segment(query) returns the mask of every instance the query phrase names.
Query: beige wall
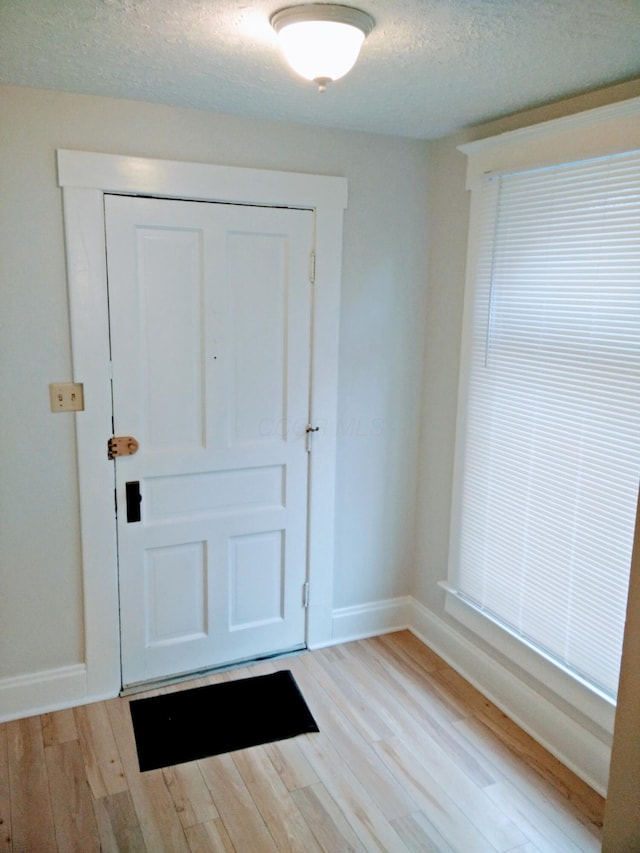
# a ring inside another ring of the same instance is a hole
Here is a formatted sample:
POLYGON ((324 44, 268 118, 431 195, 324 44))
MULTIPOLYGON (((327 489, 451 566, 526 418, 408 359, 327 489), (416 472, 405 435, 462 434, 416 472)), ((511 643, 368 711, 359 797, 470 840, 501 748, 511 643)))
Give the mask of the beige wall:
POLYGON ((638 853, 640 849, 640 622, 640 511, 637 516, 634 547, 618 698, 618 707, 615 726, 603 844, 603 853, 638 853))

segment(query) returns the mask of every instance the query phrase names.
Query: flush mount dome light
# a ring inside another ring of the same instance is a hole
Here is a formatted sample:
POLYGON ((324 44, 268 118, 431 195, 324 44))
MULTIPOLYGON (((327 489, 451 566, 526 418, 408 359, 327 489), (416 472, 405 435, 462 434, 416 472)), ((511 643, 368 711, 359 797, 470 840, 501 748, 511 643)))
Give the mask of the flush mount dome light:
POLYGON ((375 22, 368 14, 360 10, 342 5, 316 3, 285 8, 275 13, 269 21, 276 32, 288 63, 302 77, 317 82, 320 91, 325 91, 328 83, 342 77, 350 71, 356 61, 365 38, 373 28, 375 22))

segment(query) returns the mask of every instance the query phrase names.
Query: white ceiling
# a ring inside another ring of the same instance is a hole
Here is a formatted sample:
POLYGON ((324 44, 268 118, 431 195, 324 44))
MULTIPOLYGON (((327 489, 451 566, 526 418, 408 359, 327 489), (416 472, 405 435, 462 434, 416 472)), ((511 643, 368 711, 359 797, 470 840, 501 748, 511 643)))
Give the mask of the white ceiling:
POLYGON ((552 100, 640 76, 640 0, 358 0, 353 4, 373 15, 377 25, 366 41, 355 70, 322 94, 287 70, 268 22, 271 13, 295 0, 66 0, 0 0, 0 82, 141 100, 259 118, 292 121, 419 138, 435 138, 470 125, 552 100))

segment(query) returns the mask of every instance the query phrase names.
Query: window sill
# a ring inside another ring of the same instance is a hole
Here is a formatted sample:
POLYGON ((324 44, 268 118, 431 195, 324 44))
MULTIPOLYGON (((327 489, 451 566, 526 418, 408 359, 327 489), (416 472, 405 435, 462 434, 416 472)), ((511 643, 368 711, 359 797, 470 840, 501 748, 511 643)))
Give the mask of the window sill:
POLYGON ((527 643, 471 604, 446 583, 439 583, 446 591, 445 609, 447 613, 498 651, 596 725, 609 734, 613 733, 616 705, 614 700, 581 680, 573 673, 565 669, 561 665, 527 643))

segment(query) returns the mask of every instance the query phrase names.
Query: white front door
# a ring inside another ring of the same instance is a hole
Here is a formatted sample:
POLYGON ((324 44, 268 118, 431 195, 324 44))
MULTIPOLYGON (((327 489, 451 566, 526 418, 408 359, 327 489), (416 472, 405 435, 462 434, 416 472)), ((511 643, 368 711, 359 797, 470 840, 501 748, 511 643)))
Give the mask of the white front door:
POLYGON ((105 195, 107 259, 113 388, 114 435, 134 437, 139 443, 138 452, 115 460, 123 684, 129 685, 303 646, 305 639, 304 585, 306 578, 308 460, 305 429, 308 424, 311 316, 310 256, 313 248, 313 215, 310 211, 105 195))

